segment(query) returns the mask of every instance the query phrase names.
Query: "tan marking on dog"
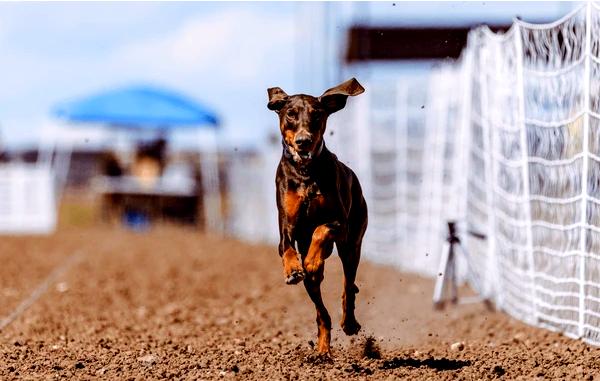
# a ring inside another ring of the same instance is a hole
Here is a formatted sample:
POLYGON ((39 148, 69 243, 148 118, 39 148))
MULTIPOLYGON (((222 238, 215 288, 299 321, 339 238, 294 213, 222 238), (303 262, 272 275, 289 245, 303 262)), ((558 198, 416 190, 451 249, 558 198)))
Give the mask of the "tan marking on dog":
POLYGON ((295 131, 291 130, 284 130, 283 133, 284 140, 288 146, 293 146, 295 138, 295 131))
POLYGON ((283 204, 284 211, 289 220, 293 221, 297 218, 300 207, 303 201, 303 199, 300 192, 288 190, 284 195, 283 204))
POLYGON ((324 225, 322 225, 317 227, 313 233, 310 247, 307 255, 304 261, 304 267, 307 273, 317 273, 324 265, 324 261, 329 253, 324 252, 326 251, 328 245, 332 245, 334 237, 330 228, 324 225))

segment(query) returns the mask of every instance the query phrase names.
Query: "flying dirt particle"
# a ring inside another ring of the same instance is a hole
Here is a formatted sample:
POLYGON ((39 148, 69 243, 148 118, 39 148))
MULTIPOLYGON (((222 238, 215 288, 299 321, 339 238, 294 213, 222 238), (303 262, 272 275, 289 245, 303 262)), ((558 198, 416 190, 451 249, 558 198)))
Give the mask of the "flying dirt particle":
POLYGON ((309 339, 308 344, 311 348, 314 348, 315 343, 311 340, 310 341, 309 339))
POLYGON ((392 6, 396 6, 396 3, 393 3, 392 6))
POLYGON ((371 336, 370 336, 368 337, 367 337, 364 343, 363 350, 363 357, 365 357, 371 359, 381 359, 381 352, 375 338, 371 336))
POLYGON ((444 275, 440 272, 439 274, 438 272, 438 276, 441 276, 444 275))
POLYGON ((425 105, 423 105, 422 104, 421 109, 424 109, 425 107, 425 105))
POLYGON ((464 350, 465 346, 464 342, 456 342, 451 345, 450 348, 453 351, 460 351, 464 350))
POLYGON ((334 135, 334 131, 330 131, 329 135, 332 136, 334 135))
POLYGON ((429 257, 429 253, 425 253, 426 258, 428 255, 429 257))
POLYGON ((85 366, 82 362, 78 362, 74 365, 75 369, 81 369, 85 368, 85 366))

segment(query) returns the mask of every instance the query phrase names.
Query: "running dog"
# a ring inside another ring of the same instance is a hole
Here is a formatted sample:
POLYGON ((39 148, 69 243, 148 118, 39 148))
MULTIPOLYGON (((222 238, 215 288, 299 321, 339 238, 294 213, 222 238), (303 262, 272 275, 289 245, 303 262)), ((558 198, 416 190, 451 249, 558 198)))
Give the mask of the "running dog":
POLYGON ((283 148, 283 152, 276 174, 276 194, 280 234, 279 253, 283 263, 285 282, 291 285, 302 281, 317 310, 318 340, 317 349, 320 354, 330 354, 331 319, 322 299, 320 287, 324 272, 324 262, 331 254, 335 243, 344 270, 344 288, 342 298, 343 315, 341 325, 346 335, 356 335, 361 328, 355 317, 355 296, 359 291, 355 281, 360 258, 362 240, 367 227, 367 206, 357 177, 351 169, 339 161, 335 155, 327 149, 324 140, 327 120, 330 115, 344 108, 348 97, 363 94, 364 88, 353 78, 326 91, 319 97, 301 94, 288 96, 280 87, 268 88, 268 108, 278 113, 283 148))

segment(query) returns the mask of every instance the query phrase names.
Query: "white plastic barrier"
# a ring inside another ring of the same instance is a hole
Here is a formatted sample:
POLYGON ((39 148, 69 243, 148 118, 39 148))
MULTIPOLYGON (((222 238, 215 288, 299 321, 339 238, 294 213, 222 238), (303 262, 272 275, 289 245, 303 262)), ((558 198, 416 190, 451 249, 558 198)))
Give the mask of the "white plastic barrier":
POLYGON ((56 224, 56 205, 54 175, 49 166, 20 164, 2 164, 0 168, 0 234, 47 234, 54 231, 56 224))
POLYGON ((277 147, 269 147, 258 155, 233 157, 228 166, 227 174, 228 194, 226 228, 227 233, 244 240, 256 243, 260 242, 274 244, 278 243, 279 236, 275 190, 275 175, 281 152, 277 147))

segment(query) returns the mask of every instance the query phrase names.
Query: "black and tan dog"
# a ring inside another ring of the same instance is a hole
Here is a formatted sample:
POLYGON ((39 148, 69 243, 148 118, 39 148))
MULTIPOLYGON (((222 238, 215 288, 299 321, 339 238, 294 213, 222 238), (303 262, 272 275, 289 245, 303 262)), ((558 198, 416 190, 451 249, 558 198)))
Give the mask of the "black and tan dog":
POLYGON ((283 139, 283 154, 277 170, 276 179, 280 234, 279 254, 282 258, 286 284, 296 284, 303 280, 306 289, 317 310, 318 338, 317 352, 325 354, 330 352, 331 319, 322 300, 320 286, 323 279, 324 262, 331 254, 335 244, 344 269, 343 314, 341 325, 347 335, 357 334, 361 328, 355 317, 355 295, 358 291, 355 280, 360 259, 361 244, 367 225, 367 208, 357 176, 351 169, 342 163, 326 147, 323 139, 328 116, 344 107, 348 97, 361 94, 365 90, 354 78, 326 91, 320 98, 302 94, 288 96, 283 90, 277 87, 268 89, 269 100, 268 107, 279 115, 280 127, 283 139))

